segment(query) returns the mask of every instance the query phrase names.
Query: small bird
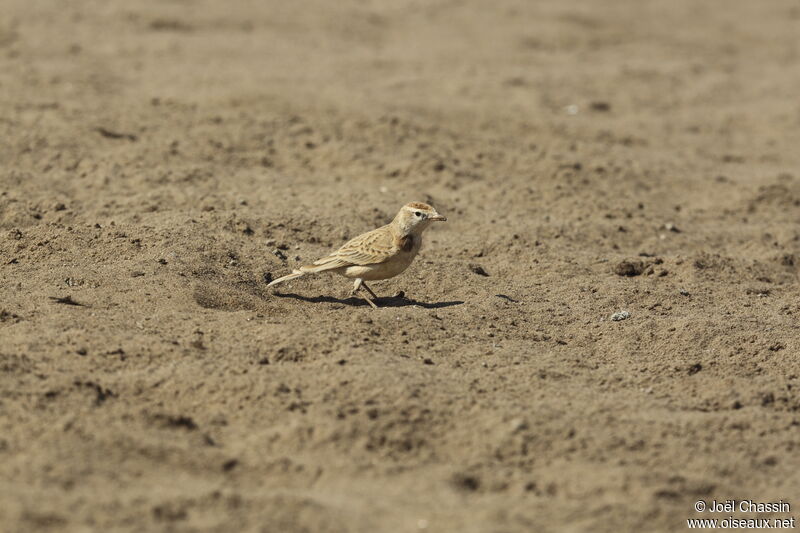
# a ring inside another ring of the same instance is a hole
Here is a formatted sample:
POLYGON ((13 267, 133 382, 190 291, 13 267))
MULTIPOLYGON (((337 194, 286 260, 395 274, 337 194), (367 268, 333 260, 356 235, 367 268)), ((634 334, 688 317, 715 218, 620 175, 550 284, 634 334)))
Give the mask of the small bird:
MULTIPOLYGON (((363 287, 373 298, 377 298, 374 292, 366 285, 365 281, 389 279, 400 274, 410 265, 420 249, 422 242, 422 232, 434 221, 447 221, 446 217, 442 216, 430 205, 420 202, 411 202, 402 207, 391 223, 353 238, 333 253, 316 261, 312 265, 302 266, 292 272, 269 283, 268 287, 300 277, 306 274, 330 271, 354 280, 353 296, 363 287)), ((378 307, 368 296, 362 296, 374 308, 378 307)))

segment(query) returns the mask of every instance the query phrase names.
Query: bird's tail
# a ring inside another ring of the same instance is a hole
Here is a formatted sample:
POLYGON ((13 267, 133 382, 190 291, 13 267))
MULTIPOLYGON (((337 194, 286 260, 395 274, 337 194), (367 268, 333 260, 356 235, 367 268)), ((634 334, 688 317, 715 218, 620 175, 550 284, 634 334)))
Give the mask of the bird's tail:
POLYGON ((294 270, 292 273, 274 280, 266 286, 269 287, 276 285, 283 282, 298 278, 306 274, 300 270, 294 270))
POLYGON ((274 280, 266 286, 269 287, 287 281, 298 278, 309 273, 317 273, 335 269, 346 264, 339 261, 331 261, 327 258, 323 258, 312 265, 307 265, 301 266, 297 269, 294 269, 292 273, 274 280))

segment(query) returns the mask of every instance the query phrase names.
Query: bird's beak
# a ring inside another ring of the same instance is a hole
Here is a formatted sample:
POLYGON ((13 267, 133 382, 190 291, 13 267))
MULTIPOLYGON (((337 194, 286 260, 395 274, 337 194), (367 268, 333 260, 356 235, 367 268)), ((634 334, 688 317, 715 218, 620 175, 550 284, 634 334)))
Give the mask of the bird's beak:
POLYGON ((429 220, 434 221, 445 221, 448 219, 447 218, 437 213, 436 215, 429 217, 429 220))

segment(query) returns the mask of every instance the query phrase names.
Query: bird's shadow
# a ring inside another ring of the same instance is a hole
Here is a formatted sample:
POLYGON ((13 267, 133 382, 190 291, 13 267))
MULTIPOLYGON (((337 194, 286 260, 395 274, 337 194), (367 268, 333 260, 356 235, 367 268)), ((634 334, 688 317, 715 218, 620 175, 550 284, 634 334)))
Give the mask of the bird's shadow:
MULTIPOLYGON (((373 300, 378 307, 398 307, 417 306, 429 309, 437 309, 460 305, 464 303, 463 301, 452 301, 428 303, 414 300, 404 297, 380 297, 373 300)), ((365 299, 360 297, 349 297, 344 299, 327 296, 308 297, 292 293, 283 293, 275 292, 274 295, 281 298, 290 298, 312 303, 335 303, 354 307, 365 306, 369 306, 365 299)))

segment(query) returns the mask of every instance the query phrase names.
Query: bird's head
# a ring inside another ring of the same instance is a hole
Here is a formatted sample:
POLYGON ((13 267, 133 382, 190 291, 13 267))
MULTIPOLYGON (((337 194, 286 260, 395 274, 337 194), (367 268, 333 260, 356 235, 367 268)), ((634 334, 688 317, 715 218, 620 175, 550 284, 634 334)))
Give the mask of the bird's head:
POLYGON ((411 202, 402 207, 393 222, 404 235, 421 233, 432 221, 447 221, 446 217, 439 214, 436 209, 429 205, 421 202, 411 202))

